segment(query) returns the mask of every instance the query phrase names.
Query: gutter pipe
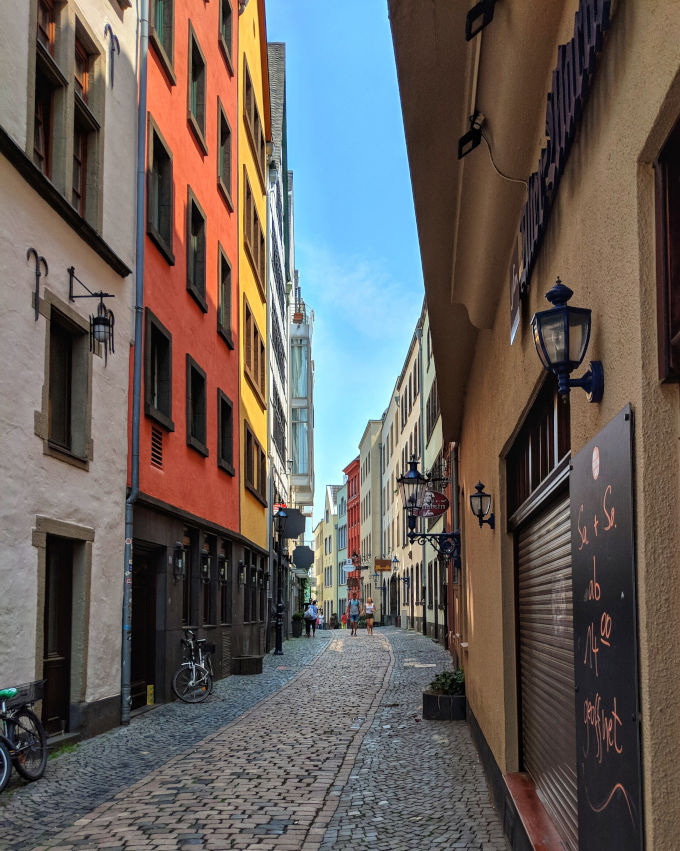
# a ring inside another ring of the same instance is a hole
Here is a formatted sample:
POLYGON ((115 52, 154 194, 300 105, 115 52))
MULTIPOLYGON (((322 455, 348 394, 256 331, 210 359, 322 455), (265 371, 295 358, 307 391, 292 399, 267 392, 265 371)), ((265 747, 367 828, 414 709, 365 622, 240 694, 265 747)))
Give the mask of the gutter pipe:
POLYGON ((137 136, 136 242, 133 378, 133 395, 131 437, 131 486, 126 500, 125 513, 124 581, 123 594, 121 669, 121 724, 129 725, 131 700, 131 663, 132 549, 134 506, 139 493, 139 442, 142 358, 144 288, 145 206, 145 175, 148 37, 149 0, 139 0, 139 62, 137 136))

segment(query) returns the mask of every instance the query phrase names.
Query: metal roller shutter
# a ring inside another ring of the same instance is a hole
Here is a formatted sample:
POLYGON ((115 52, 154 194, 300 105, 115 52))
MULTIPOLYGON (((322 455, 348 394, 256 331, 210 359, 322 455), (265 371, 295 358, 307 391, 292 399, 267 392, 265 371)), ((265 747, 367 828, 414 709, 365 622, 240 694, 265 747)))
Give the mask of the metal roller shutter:
POLYGON ((578 849, 574 682, 574 666, 570 508, 567 494, 534 518, 519 532, 519 630, 523 760, 525 769, 533 779, 537 792, 569 849, 578 849))

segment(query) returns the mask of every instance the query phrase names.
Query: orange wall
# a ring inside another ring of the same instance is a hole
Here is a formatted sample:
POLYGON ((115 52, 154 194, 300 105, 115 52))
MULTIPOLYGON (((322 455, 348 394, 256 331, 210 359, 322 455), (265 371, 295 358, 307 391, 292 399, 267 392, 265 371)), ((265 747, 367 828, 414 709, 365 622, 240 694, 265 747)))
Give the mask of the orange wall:
MULTIPOLYGON (((236 216, 217 188, 218 95, 232 130, 232 200, 237 198, 236 178, 237 158, 237 83, 219 46, 219 3, 200 0, 185 0, 175 5, 173 68, 177 84, 171 85, 151 44, 149 50, 148 75, 148 109, 172 153, 174 189, 174 266, 170 265, 147 235, 145 249, 145 303, 172 334, 172 416, 175 432, 164 432, 164 470, 159 470, 150 464, 151 422, 142 411, 140 439, 140 491, 232 530, 239 530, 238 482, 240 474, 238 428, 238 261, 236 216), (186 288, 186 215, 188 183, 206 215, 206 286, 207 314, 203 312, 186 288), (191 356, 207 374, 207 416, 206 439, 209 455, 205 458, 186 444, 186 352, 191 356), (205 138, 209 152, 206 156, 197 143, 187 121, 188 41, 188 18, 191 22, 206 63, 205 138), (218 240, 225 251, 232 266, 232 333, 235 349, 230 349, 217 331, 218 240), (217 466, 217 387, 233 401, 234 440, 233 459, 236 475, 232 477, 217 466)), ((238 8, 234 1, 232 58, 237 56, 238 8)))
POLYGON ((342 471, 348 476, 347 493, 348 539, 347 544, 348 558, 355 552, 360 553, 361 548, 360 541, 360 489, 359 485, 360 463, 358 457, 342 471))

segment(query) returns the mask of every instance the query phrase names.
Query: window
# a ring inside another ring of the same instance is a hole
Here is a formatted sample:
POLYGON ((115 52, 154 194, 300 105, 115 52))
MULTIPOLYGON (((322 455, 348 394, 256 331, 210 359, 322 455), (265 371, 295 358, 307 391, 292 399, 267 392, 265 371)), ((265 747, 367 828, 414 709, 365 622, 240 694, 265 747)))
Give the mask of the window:
POLYGON ((172 418, 172 335, 150 310, 146 307, 145 348, 144 353, 145 383, 144 408, 146 416, 152 418, 169 430, 174 432, 174 424, 172 418))
POLYGON ((308 345, 306 340, 291 340, 291 395, 295 398, 306 398, 308 394, 308 345))
POLYGON ((205 102, 206 80, 206 63, 195 34, 193 27, 189 21, 188 74, 188 122, 204 155, 208 153, 207 145, 205 139, 205 102))
POLYGON ((292 408, 291 417, 293 467, 292 471, 294 475, 307 475, 309 472, 309 433, 308 410, 304 408, 292 408))
POLYGON ((258 108, 251 76, 247 63, 244 56, 244 93, 243 97, 245 126, 257 167, 263 189, 265 185, 265 169, 266 147, 263 125, 258 108))
POLYGON ((172 252, 173 234, 173 177, 172 156, 153 119, 149 115, 148 150, 147 200, 147 233, 170 264, 174 265, 174 256, 172 252))
POLYGON ((220 581, 220 624, 231 624, 232 620, 233 589, 232 587, 233 577, 232 554, 232 546, 230 542, 222 540, 218 560, 218 569, 222 558, 224 562, 225 579, 220 581))
POLYGON ((173 67, 174 21, 174 0, 150 0, 150 26, 149 31, 150 41, 164 71, 172 84, 176 83, 173 67))
POLYGON ((232 333, 232 274, 231 265, 222 247, 218 242, 218 295, 217 318, 217 331, 230 348, 234 348, 232 333))
POLYGON ((218 397, 218 444, 217 463, 219 467, 232 475, 235 473, 233 462, 233 404, 229 398, 224 394, 222 390, 218 389, 217 393, 218 397))
POLYGON ((264 234, 257 211, 247 172, 244 166, 244 234, 247 253, 263 302, 265 298, 265 279, 266 251, 264 234))
POLYGON ((188 290, 204 312, 207 312, 205 272, 206 260, 206 217, 192 190, 188 187, 187 208, 187 276, 186 285, 188 290))
POLYGON ((232 47, 233 41, 233 17, 231 0, 220 0, 219 21, 219 43, 228 66, 229 70, 233 75, 233 51, 232 47))
POLYGON ((233 211, 232 194, 232 138, 231 129, 221 102, 218 98, 218 155, 217 159, 218 175, 218 187, 226 201, 230 210, 233 211))
POLYGON ((193 589, 193 550, 190 530, 185 528, 183 537, 184 557, 185 569, 182 584, 182 614, 181 619, 182 625, 189 625, 191 622, 193 606, 192 587, 193 589))
POLYGON ((38 0, 37 41, 53 55, 54 49, 55 23, 54 6, 53 0, 38 0))
POLYGON ((201 621, 203 625, 215 623, 214 603, 215 597, 216 571, 214 566, 215 562, 214 551, 214 538, 206 537, 202 550, 202 554, 205 553, 211 557, 211 565, 210 578, 206 581, 201 576, 200 595, 200 601, 201 621))
POLYGON ((34 104, 33 162, 45 176, 52 178, 52 145, 55 124, 54 103, 56 94, 66 86, 67 82, 53 58, 55 47, 55 10, 53 0, 39 0, 37 11, 36 50, 36 70, 34 104))
POLYGON ((244 354, 245 374, 261 405, 266 407, 266 357, 265 342, 259 331, 247 301, 244 299, 245 320, 244 325, 244 354))
POLYGON ((89 208, 91 202, 87 190, 88 184, 92 177, 92 162, 94 161, 99 125, 91 110, 92 103, 91 90, 91 72, 93 57, 89 55, 83 42, 76 37, 74 60, 74 111, 71 203, 80 215, 92 219, 89 208), (93 155, 88 158, 88 151, 93 155))
POLYGON ((206 374, 187 353, 186 358, 186 438, 187 444, 204 456, 209 454, 206 444, 206 374))
POLYGON ((250 578, 250 560, 251 556, 249 550, 244 549, 244 555, 243 568, 245 575, 245 582, 243 586, 243 623, 251 621, 251 614, 250 607, 251 597, 249 588, 250 578))
POLYGON ((657 217, 656 222, 657 244, 657 299, 658 321, 659 375, 661 381, 680 381, 680 121, 677 122, 655 164, 657 217))
POLYGON ((261 502, 266 506, 266 487, 267 483, 266 462, 266 455, 254 434, 247 421, 244 421, 244 483, 246 488, 261 502))

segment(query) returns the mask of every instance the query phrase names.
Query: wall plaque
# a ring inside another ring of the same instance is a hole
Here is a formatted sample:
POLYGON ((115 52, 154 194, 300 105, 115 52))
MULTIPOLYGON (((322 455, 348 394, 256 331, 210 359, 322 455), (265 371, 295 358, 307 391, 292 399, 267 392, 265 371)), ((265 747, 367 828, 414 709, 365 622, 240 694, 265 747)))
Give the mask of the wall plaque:
POLYGON ((637 641, 632 448, 632 411, 629 405, 574 457, 570 483, 573 585, 579 849, 626 851, 643 847, 637 641))

